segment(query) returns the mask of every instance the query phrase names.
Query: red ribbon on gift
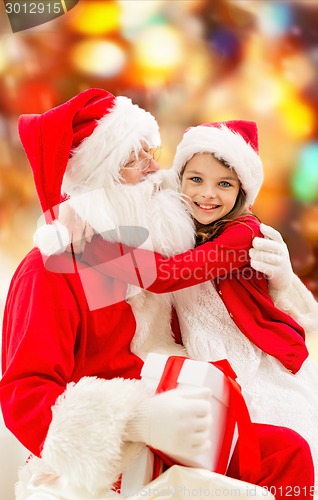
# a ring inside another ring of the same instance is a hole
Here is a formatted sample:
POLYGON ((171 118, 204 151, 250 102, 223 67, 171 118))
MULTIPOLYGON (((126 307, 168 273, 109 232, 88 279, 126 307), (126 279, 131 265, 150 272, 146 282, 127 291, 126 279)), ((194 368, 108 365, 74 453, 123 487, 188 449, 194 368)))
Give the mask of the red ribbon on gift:
MULTIPOLYGON (((249 412, 241 392, 241 387, 236 381, 237 376, 228 361, 224 359, 210 363, 222 372, 226 378, 229 384, 229 410, 227 415, 226 430, 222 447, 215 472, 225 474, 227 469, 235 427, 237 424, 239 438, 238 442, 239 450, 239 461, 240 475, 246 480, 253 482, 253 476, 260 473, 261 468, 261 464, 259 444, 256 432, 250 419, 249 412)), ((179 356, 170 356, 167 361, 157 388, 156 394, 177 388, 178 378, 184 362, 188 358, 179 356)), ((171 466, 177 463, 160 451, 161 450, 151 450, 162 459, 166 465, 171 466)))

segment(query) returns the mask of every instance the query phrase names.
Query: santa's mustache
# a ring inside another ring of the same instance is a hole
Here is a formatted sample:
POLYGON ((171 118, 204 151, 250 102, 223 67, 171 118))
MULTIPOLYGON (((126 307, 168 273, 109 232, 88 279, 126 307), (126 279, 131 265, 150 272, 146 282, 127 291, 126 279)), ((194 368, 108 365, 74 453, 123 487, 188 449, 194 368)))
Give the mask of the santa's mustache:
POLYGON ((144 181, 134 185, 115 183, 104 188, 87 193, 74 198, 70 202, 73 207, 80 217, 84 220, 93 228, 95 232, 100 234, 109 241, 119 241, 130 246, 137 247, 142 246, 149 249, 153 249, 165 255, 172 255, 192 247, 194 242, 194 231, 193 222, 187 211, 183 196, 174 189, 162 187, 168 185, 166 175, 160 171, 146 176, 144 181), (142 243, 146 239, 148 244, 142 243))
MULTIPOLYGON (((170 187, 176 190, 176 186, 170 183, 170 177, 166 170, 161 170, 163 171, 151 172, 144 176, 139 182, 135 184, 117 183, 116 188, 124 191, 126 187, 129 192, 146 191, 152 189, 154 193, 158 192, 161 188, 165 188, 170 187)), ((112 188, 106 187, 105 189, 107 192, 112 190, 112 188)))

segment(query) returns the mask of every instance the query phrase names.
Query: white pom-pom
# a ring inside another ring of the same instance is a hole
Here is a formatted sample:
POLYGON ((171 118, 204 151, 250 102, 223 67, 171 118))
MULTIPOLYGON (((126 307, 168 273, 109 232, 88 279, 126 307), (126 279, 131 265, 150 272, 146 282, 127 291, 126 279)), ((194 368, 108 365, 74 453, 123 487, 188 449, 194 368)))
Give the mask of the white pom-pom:
POLYGON ((66 249, 70 242, 70 236, 67 227, 65 226, 57 220, 54 220, 53 223, 45 225, 37 229, 33 237, 33 241, 35 245, 40 251, 43 255, 48 256, 63 253, 66 249))

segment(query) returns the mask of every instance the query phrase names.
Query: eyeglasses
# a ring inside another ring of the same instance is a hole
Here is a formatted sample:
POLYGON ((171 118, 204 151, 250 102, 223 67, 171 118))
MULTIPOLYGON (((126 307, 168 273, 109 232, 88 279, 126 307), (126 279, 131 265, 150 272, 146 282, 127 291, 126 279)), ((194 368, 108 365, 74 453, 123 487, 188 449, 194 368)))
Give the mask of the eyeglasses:
POLYGON ((122 170, 128 170, 137 169, 141 172, 142 172, 148 169, 152 160, 158 161, 160 155, 161 149, 162 148, 156 147, 151 147, 147 152, 148 158, 145 158, 139 161, 134 165, 130 166, 127 166, 127 165, 135 163, 136 160, 133 160, 120 169, 122 170))

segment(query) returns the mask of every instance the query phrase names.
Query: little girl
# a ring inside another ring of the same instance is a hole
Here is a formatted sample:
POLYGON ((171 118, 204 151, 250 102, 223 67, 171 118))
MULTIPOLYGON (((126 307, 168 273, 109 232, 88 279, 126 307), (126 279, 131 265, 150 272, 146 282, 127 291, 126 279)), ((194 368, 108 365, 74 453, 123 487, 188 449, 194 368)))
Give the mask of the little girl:
MULTIPOLYGON (((188 129, 178 147, 173 168, 180 180, 181 189, 189 201, 197 231, 197 248, 184 254, 166 258, 155 253, 157 277, 148 290, 155 293, 175 292, 173 297, 179 320, 183 343, 190 358, 202 360, 215 360, 227 358, 238 376, 242 389, 252 396, 249 406, 252 421, 290 427, 302 435, 310 443, 316 470, 316 486, 318 473, 318 392, 315 386, 318 381, 318 367, 308 355, 302 327, 288 315, 276 308, 269 294, 266 276, 251 269, 249 254, 253 238, 261 235, 259 221, 252 213, 250 208, 262 184, 263 172, 258 152, 257 128, 253 122, 234 121, 223 123, 210 123, 188 129)), ((117 269, 115 260, 104 267, 104 271, 118 279, 134 282, 136 262, 141 263, 142 275, 152 271, 153 262, 145 250, 138 249, 134 251, 135 265, 121 263, 117 269)), ((87 245, 82 258, 92 265, 103 260, 97 257, 105 253, 105 242, 100 241, 100 248, 87 245)))
MULTIPOLYGON (((247 264, 221 272, 221 262, 214 262, 219 274, 216 278, 189 289, 174 293, 175 305, 179 319, 183 342, 190 358, 206 360, 228 359, 238 376, 239 383, 252 397, 249 409, 253 421, 290 427, 298 432, 309 442, 314 460, 317 486, 318 461, 318 367, 310 357, 306 357, 302 329, 291 318, 275 308, 268 292, 265 276, 256 272, 247 264), (297 369, 293 366, 298 356, 297 369)), ((246 257, 242 254, 244 246, 247 254, 252 236, 259 236, 259 221, 252 215, 250 208, 262 183, 262 168, 257 151, 257 130, 255 124, 243 122, 229 122, 225 124, 212 123, 192 128, 186 133, 177 150, 174 167, 179 174, 182 192, 188 196, 197 230, 197 245, 209 240, 228 253, 228 262, 231 258, 230 251, 235 252, 237 261, 239 251, 244 262, 246 257)))

